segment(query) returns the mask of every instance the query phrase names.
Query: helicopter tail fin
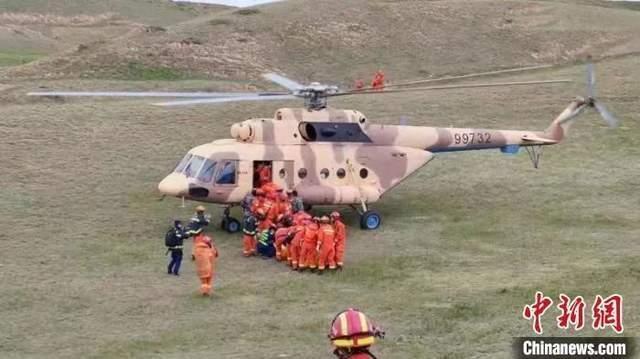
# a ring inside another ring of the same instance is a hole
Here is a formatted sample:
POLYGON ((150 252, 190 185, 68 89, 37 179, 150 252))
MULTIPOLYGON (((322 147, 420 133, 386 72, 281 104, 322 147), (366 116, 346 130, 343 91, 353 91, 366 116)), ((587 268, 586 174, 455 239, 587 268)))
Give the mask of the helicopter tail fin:
POLYGON ((587 107, 587 103, 581 99, 576 99, 569 104, 554 120, 544 132, 545 136, 546 137, 556 142, 561 142, 568 133, 569 129, 580 113, 587 107))

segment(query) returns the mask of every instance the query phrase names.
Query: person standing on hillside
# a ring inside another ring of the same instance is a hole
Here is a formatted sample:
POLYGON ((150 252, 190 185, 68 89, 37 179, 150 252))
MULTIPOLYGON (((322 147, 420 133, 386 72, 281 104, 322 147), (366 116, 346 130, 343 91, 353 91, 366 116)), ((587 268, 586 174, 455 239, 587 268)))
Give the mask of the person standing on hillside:
POLYGON ((200 292, 203 296, 207 296, 211 295, 216 266, 216 260, 219 254, 211 238, 203 232, 201 232, 194 237, 194 251, 195 255, 196 271, 201 283, 200 288, 200 292))

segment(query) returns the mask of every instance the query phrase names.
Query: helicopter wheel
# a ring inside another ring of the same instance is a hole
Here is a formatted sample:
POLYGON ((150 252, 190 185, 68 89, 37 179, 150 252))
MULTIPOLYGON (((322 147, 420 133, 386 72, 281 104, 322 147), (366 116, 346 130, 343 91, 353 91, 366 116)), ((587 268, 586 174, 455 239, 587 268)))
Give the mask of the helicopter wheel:
POLYGON ((373 210, 365 211, 361 216, 360 221, 360 225, 362 229, 369 230, 374 230, 380 227, 381 221, 381 215, 377 211, 373 210))
POLYGON ((227 231, 229 233, 236 233, 240 231, 241 230, 241 226, 240 222, 236 219, 232 217, 224 217, 221 224, 222 229, 227 231))

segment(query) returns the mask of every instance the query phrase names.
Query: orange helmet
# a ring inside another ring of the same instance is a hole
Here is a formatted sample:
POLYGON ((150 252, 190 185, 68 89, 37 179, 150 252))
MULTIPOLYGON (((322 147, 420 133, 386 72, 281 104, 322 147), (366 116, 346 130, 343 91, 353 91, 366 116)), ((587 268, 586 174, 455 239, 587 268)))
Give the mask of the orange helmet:
POLYGON ((334 346, 340 348, 364 348, 373 345, 375 341, 375 337, 382 337, 384 334, 374 326, 365 314, 355 309, 350 308, 336 315, 331 325, 331 330, 329 334, 329 338, 334 346))

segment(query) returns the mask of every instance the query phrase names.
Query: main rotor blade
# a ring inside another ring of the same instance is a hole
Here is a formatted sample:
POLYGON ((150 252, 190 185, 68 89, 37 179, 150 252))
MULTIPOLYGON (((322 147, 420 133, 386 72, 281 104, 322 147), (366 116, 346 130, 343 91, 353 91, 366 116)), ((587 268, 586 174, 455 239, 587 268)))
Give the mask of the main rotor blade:
POLYGON ((588 62, 587 67, 587 95, 590 99, 595 97, 595 82, 596 82, 593 64, 588 62))
MULTIPOLYGON (((502 70, 498 70, 486 72, 468 74, 455 76, 450 76, 432 79, 426 79, 416 80, 405 82, 395 83, 389 84, 385 84, 385 88, 394 87, 412 86, 413 85, 437 82, 445 81, 449 81, 472 78, 495 75, 500 74, 504 74, 518 72, 522 72, 543 69, 552 67, 552 65, 541 65, 537 66, 533 66, 517 68, 502 70)), ((365 88, 359 90, 361 91, 373 90, 376 88, 370 87, 365 88)))
POLYGON ((471 84, 463 85, 447 85, 441 86, 421 87, 402 89, 398 89, 370 91, 357 90, 348 92, 339 93, 331 95, 327 97, 336 96, 356 95, 365 94, 383 94, 388 93, 411 92, 419 91, 440 90, 474 88, 476 88, 510 86, 534 85, 541 84, 568 83, 573 81, 569 80, 548 80, 546 81, 534 81, 516 82, 494 83, 471 84))
POLYGON ((275 83, 293 92, 294 92, 304 87, 303 85, 295 81, 274 73, 268 73, 261 75, 266 79, 275 83))
POLYGON ((152 105, 168 107, 173 106, 193 105, 200 104, 211 104, 231 102, 246 101, 261 101, 282 100, 297 99, 297 97, 293 95, 254 95, 250 96, 233 97, 219 98, 209 98, 205 99, 185 100, 156 103, 152 105))
POLYGON ((595 100, 594 105, 596 109, 602 117, 607 123, 610 127, 617 127, 619 121, 612 113, 608 111, 606 107, 599 102, 595 100))
MULTIPOLYGON (((53 92, 29 92, 27 96, 53 96, 76 97, 155 97, 178 98, 201 98, 226 97, 249 96, 258 94, 260 93, 240 92, 125 92, 53 92)), ((287 94, 284 92, 275 92, 272 94, 287 94)))

